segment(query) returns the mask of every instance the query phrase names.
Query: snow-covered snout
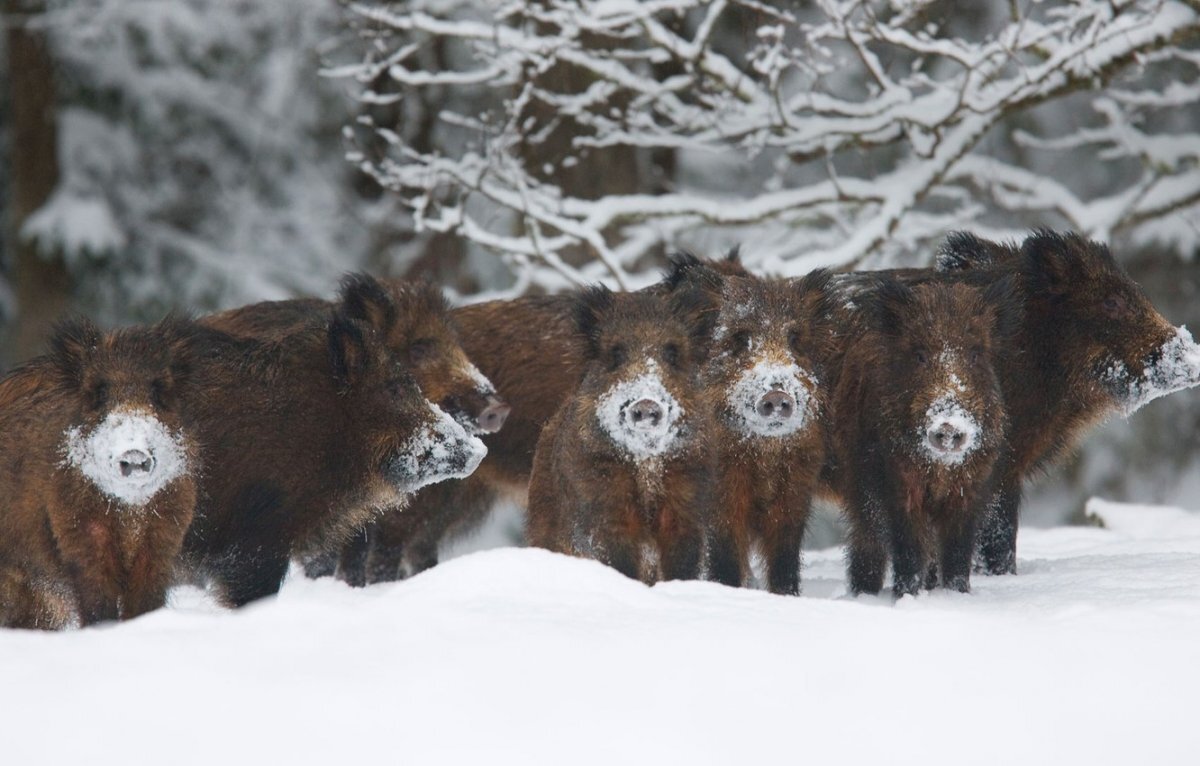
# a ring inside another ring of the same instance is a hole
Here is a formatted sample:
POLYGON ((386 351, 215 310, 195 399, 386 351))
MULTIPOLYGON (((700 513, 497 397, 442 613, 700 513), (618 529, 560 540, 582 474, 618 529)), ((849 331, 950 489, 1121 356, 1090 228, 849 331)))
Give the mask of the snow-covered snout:
POLYGON ((478 437, 437 406, 426 401, 428 413, 423 423, 392 459, 389 474, 394 485, 402 492, 411 493, 425 486, 445 480, 466 478, 477 468, 487 453, 486 447, 478 437))
POLYGON ((597 402, 596 417, 601 429, 612 441, 636 459, 643 459, 665 454, 674 447, 679 437, 683 410, 680 404, 665 387, 657 361, 649 358, 632 378, 617 382, 602 393, 597 402))
POLYGON ((1120 403, 1125 414, 1129 415, 1155 399, 1186 388, 1200 385, 1200 347, 1185 327, 1179 327, 1157 348, 1153 350, 1143 362, 1140 375, 1133 372, 1122 362, 1114 361, 1102 373, 1103 378, 1120 403))
POLYGON ((728 410, 738 430, 747 435, 770 436, 782 436, 802 430, 815 415, 816 380, 810 373, 795 363, 761 360, 739 375, 729 392, 727 399, 728 410))
POLYGON ((928 455, 936 462, 953 465, 961 463, 979 444, 980 425, 976 419, 952 393, 936 400, 926 411, 923 439, 923 446, 928 455))
POLYGON ((66 464, 81 473, 103 493, 126 507, 135 508, 143 505, 174 480, 190 471, 186 441, 180 433, 173 432, 148 410, 122 408, 111 412, 97 426, 88 429, 76 425, 65 432, 63 450, 66 464))

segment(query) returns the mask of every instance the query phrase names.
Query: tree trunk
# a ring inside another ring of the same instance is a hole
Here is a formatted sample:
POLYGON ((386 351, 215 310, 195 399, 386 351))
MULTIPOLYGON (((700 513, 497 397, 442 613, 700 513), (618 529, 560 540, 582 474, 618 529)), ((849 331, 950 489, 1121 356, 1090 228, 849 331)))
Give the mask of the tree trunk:
POLYGON ((44 32, 23 22, 45 11, 43 3, 5 0, 3 9, 8 17, 6 44, 10 109, 9 176, 11 200, 6 234, 12 259, 14 285, 18 309, 16 320, 9 328, 10 359, 15 362, 27 359, 41 350, 51 326, 66 312, 71 291, 71 281, 60 253, 42 255, 35 244, 22 241, 20 231, 26 220, 47 202, 59 182, 59 173, 54 64, 44 32))

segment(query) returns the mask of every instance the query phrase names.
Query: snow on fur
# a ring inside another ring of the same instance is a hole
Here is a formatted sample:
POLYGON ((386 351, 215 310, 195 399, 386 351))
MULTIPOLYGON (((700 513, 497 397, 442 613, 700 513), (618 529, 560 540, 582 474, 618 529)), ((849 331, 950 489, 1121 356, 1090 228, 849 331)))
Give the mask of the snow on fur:
POLYGON ((925 455, 932 460, 947 465, 959 465, 976 449, 980 442, 980 427, 975 418, 951 395, 945 395, 935 400, 927 409, 924 427, 918 435, 919 442, 925 455), (961 449, 948 451, 935 448, 927 434, 946 424, 965 436, 961 449))
POLYGON ((1128 416, 1153 400, 1171 393, 1200 384, 1200 348, 1185 327, 1176 328, 1176 334, 1160 347, 1157 360, 1146 368, 1140 378, 1131 374, 1123 363, 1117 362, 1107 370, 1106 379, 1126 392, 1122 406, 1124 414, 1128 416))
POLYGON ((395 462, 396 471, 406 480, 405 490, 412 493, 425 486, 445 480, 466 478, 476 469, 488 452, 483 442, 437 406, 426 402, 434 417, 433 422, 417 433, 405 446, 395 462))
POLYGON ((742 373, 727 397, 727 403, 735 428, 746 436, 784 436, 798 431, 808 424, 816 405, 811 393, 818 386, 815 378, 796 364, 761 361, 742 373), (785 419, 777 416, 765 417, 758 413, 758 404, 762 396, 773 390, 780 390, 791 396, 795 402, 794 411, 790 417, 785 419))
POLYGON ((597 401, 596 416, 603 431, 634 460, 639 461, 663 455, 673 448, 678 438, 680 422, 684 414, 681 406, 662 384, 657 364, 650 359, 644 373, 631 380, 616 383, 597 401), (644 422, 635 424, 627 415, 627 407, 641 400, 652 400, 662 408, 663 416, 656 424, 644 422))
POLYGON ((66 465, 78 470, 104 494, 126 507, 135 509, 145 504, 158 492, 175 479, 188 473, 190 468, 183 436, 178 433, 173 434, 158 419, 147 413, 123 410, 110 413, 101 424, 85 435, 82 428, 75 426, 66 430, 63 448, 66 465), (150 460, 149 470, 122 471, 122 462, 130 457, 131 452, 144 453, 150 460))

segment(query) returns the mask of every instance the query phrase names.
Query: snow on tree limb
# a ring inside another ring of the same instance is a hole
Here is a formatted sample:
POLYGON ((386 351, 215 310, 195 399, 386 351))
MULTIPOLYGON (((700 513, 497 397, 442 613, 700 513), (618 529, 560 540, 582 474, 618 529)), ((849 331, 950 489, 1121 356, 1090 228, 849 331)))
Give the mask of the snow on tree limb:
MULTIPOLYGON (((1143 241, 1154 237, 1153 225, 1168 216, 1196 216, 1200 198, 1200 138, 1191 126, 1169 131, 1163 110, 1200 111, 1200 9, 1195 2, 1144 0, 1036 4, 970 23, 946 16, 948 4, 821 0, 814 9, 732 0, 547 0, 493 4, 461 1, 450 3, 353 3, 350 12, 391 36, 362 63, 333 73, 359 79, 366 102, 398 95, 434 103, 443 140, 425 148, 408 145, 391 125, 374 126, 392 138, 384 155, 355 152, 355 159, 416 212, 418 225, 454 233, 504 256, 522 286, 552 289, 599 278, 624 287, 645 283, 655 268, 645 257, 679 245, 719 248, 724 241, 748 238, 774 242, 746 255, 772 270, 795 275, 816 266, 882 264, 908 259, 951 228, 1069 226, 1103 238, 1128 233, 1143 241), (671 176, 656 188, 644 178, 639 192, 601 193, 560 180, 574 167, 602 177, 621 152, 634 152, 642 169, 670 158, 671 176), (1047 177, 1034 163, 1066 155, 1081 163, 1111 163, 1105 179, 1047 177), (420 52, 436 41, 452 52, 448 68, 426 68, 420 52), (571 139, 565 149, 554 141, 568 127, 571 139)), ((1181 240, 1176 224, 1171 237, 1183 248, 1200 244, 1200 225, 1191 241, 1181 240)))

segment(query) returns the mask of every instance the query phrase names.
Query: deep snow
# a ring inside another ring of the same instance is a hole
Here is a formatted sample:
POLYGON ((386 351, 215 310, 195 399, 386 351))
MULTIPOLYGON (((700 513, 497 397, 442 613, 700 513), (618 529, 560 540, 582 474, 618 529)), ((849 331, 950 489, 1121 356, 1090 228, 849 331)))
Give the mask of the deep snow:
POLYGON ((1109 528, 1021 529, 1019 577, 976 578, 972 595, 938 592, 893 603, 890 598, 847 599, 840 548, 808 553, 801 599, 692 581, 645 587, 595 563, 533 550, 506 549, 466 554, 406 582, 354 590, 334 581, 290 580, 276 599, 237 613, 221 611, 193 588, 174 592, 173 607, 124 625, 55 634, 0 631, 0 752, 4 763, 357 763, 755 763, 949 763, 1194 763, 1200 751, 1195 701, 1200 684, 1200 513, 1094 502, 1091 508, 1109 528))

